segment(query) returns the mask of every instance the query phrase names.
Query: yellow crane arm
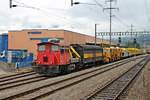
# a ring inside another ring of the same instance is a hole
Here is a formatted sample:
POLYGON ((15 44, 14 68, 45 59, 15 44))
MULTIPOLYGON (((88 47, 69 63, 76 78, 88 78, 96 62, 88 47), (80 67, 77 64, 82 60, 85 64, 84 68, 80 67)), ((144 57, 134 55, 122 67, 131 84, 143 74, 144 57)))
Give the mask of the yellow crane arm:
MULTIPOLYGON (((78 54, 72 46, 70 46, 70 50, 75 54, 77 58, 81 58, 79 54, 78 54)), ((72 57, 72 54, 71 55, 72 57)))

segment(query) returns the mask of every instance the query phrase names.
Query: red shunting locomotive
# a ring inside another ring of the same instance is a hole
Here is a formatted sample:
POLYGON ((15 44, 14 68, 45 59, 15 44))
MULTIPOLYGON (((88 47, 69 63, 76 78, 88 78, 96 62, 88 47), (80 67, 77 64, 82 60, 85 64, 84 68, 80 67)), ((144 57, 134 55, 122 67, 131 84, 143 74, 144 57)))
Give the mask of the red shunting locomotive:
POLYGON ((61 67, 61 71, 65 72, 65 67, 70 64, 70 59, 69 48, 65 47, 61 46, 63 47, 58 46, 60 45, 55 43, 49 42, 42 42, 44 43, 39 43, 38 46, 37 61, 38 62, 36 62, 38 66, 33 67, 34 71, 41 74, 47 75, 51 74, 55 74, 60 73, 60 69, 61 67))

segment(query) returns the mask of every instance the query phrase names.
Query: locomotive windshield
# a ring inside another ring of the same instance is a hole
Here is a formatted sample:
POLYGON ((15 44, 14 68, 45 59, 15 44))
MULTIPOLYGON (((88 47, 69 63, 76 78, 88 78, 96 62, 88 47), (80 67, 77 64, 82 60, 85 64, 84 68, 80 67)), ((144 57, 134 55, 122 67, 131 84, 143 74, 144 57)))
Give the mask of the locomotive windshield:
POLYGON ((38 50, 39 51, 45 51, 46 47, 45 49, 45 45, 39 45, 38 50))
POLYGON ((60 48, 56 45, 52 45, 51 48, 52 51, 58 51, 59 49, 60 48))

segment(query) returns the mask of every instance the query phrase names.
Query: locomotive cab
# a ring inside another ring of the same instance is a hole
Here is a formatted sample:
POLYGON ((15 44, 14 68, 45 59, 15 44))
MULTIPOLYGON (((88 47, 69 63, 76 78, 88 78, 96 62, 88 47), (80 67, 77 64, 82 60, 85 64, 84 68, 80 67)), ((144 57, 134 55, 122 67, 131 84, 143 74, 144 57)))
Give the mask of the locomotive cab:
POLYGON ((38 47, 37 60, 37 64, 40 65, 53 65, 56 64, 54 65, 59 64, 59 57, 60 59, 59 54, 60 50, 58 45, 53 43, 40 43, 39 45, 38 43, 38 47))

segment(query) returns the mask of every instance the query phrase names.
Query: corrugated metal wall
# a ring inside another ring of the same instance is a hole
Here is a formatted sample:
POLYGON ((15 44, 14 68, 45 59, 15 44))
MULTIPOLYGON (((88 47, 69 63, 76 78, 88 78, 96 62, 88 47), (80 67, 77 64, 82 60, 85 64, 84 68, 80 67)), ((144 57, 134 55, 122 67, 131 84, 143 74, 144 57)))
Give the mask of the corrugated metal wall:
POLYGON ((7 34, 3 34, 1 35, 0 36, 0 52, 1 52, 8 49, 8 35, 7 34))

